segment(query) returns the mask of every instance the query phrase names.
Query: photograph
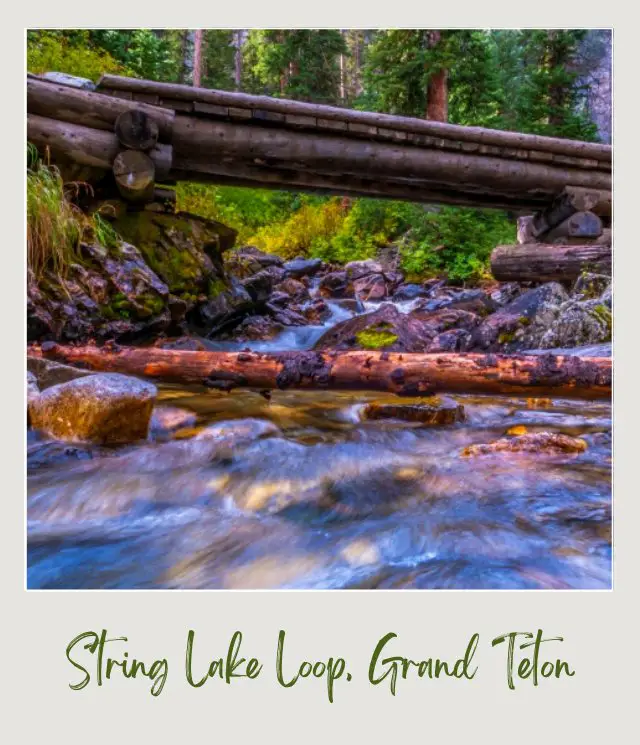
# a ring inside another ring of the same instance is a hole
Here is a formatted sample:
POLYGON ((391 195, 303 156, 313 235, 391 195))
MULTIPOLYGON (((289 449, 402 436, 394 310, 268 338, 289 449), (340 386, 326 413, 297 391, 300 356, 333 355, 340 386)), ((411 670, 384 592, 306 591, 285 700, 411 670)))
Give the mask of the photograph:
POLYGON ((26 199, 26 371, 26 567, 26 590, 612 590, 612 266, 613 31, 607 28, 129 29, 26 28, 25 143, 26 199))

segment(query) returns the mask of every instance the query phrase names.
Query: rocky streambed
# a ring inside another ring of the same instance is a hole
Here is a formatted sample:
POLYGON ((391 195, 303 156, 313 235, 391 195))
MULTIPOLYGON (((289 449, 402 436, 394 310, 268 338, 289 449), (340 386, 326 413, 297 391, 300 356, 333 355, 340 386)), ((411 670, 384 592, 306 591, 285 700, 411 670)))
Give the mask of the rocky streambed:
MULTIPOLYGON (((94 374, 34 358, 27 360, 28 586, 43 588, 608 588, 611 584, 611 406, 608 402, 459 395, 415 400, 369 392, 287 391, 217 391, 198 386, 159 385, 122 375, 94 374)), ((311 349, 369 349, 405 352, 554 350, 593 356, 610 356, 612 298, 609 277, 586 273, 570 286, 551 282, 536 286, 488 283, 476 288, 453 287, 442 279, 414 284, 383 262, 354 262, 341 268, 302 258, 287 262, 249 247, 231 252, 232 237, 218 224, 183 215, 180 223, 153 213, 129 224, 128 242, 109 249, 86 245, 65 279, 29 277, 28 332, 30 340, 122 342, 174 348, 277 351, 311 349)))

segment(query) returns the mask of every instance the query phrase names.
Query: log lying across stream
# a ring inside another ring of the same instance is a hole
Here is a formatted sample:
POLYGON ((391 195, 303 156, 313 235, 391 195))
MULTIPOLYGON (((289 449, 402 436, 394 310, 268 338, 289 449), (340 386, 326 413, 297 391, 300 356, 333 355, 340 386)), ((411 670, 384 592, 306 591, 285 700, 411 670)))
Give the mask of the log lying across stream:
POLYGON ((440 391, 562 396, 594 399, 611 397, 611 360, 606 358, 582 358, 574 356, 534 355, 389 353, 383 351, 321 352, 306 351, 273 353, 243 352, 186 351, 131 347, 65 346, 46 341, 41 347, 31 347, 28 353, 100 371, 117 372, 150 377, 181 383, 198 383, 224 390, 240 387, 264 389, 309 388, 388 391, 401 395, 424 395, 440 391))

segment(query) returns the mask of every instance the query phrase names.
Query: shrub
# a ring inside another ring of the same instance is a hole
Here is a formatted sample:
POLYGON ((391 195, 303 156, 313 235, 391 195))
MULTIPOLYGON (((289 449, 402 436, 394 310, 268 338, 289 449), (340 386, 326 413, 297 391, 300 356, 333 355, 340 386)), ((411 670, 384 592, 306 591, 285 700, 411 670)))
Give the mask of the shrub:
POLYGON ((88 31, 77 30, 72 37, 63 35, 61 31, 38 30, 28 32, 27 41, 27 69, 31 72, 37 74, 49 71, 55 71, 86 78, 96 81, 103 73, 130 74, 129 70, 106 52, 90 45, 88 31))
POLYGON ((77 257, 78 250, 86 219, 82 212, 66 198, 62 179, 57 169, 37 161, 27 170, 27 247, 28 265, 39 280, 46 268, 52 269, 57 275, 64 275, 70 262, 77 257))

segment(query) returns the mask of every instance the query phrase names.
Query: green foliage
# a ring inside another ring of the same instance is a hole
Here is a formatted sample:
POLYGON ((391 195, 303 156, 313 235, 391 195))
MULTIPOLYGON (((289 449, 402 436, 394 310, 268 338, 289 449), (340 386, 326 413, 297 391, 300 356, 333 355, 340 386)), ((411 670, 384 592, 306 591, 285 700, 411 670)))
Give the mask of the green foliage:
POLYGON ((27 38, 27 70, 37 74, 49 71, 55 71, 86 78, 96 81, 103 73, 130 74, 130 70, 106 51, 91 44, 88 31, 81 30, 69 32, 46 30, 28 31, 27 38))
POLYGON ((404 238, 401 247, 402 268, 409 276, 422 277, 443 274, 453 280, 464 281, 481 279, 487 275, 489 255, 496 245, 513 243, 515 239, 515 225, 503 212, 451 207, 444 207, 436 211, 425 212, 404 238))
POLYGON ((177 208, 182 211, 193 213, 209 219, 213 219, 230 226, 238 231, 237 243, 246 243, 257 230, 267 225, 284 222, 304 202, 309 200, 305 196, 285 192, 237 187, 222 187, 191 183, 179 183, 176 190, 177 208))
POLYGON ((42 163, 35 158, 32 149, 29 155, 32 165, 27 171, 27 249, 28 265, 38 280, 46 270, 51 269, 57 275, 64 276, 70 263, 77 258, 79 244, 85 225, 86 219, 82 212, 71 204, 65 197, 63 181, 57 169, 42 163))
POLYGON ((295 29, 291 30, 251 30, 244 46, 244 73, 243 88, 247 91, 322 103, 335 103, 338 98, 340 76, 339 55, 348 53, 345 42, 339 31, 331 29, 318 30, 295 29))

